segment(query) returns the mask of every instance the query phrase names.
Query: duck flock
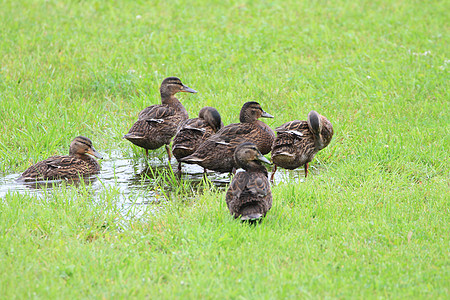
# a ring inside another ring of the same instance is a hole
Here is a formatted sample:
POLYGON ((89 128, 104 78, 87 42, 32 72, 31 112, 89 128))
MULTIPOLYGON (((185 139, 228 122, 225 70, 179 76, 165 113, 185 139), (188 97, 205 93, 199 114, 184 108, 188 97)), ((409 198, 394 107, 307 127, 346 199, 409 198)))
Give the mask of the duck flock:
MULTIPOLYGON (((329 144, 333 135, 333 127, 327 118, 314 111, 309 112, 306 121, 294 120, 283 124, 275 129, 277 137, 272 129, 258 118, 274 118, 270 114, 264 111, 258 102, 247 102, 243 104, 239 118, 240 122, 224 126, 218 111, 212 107, 205 107, 201 109, 197 118, 189 119, 187 110, 175 96, 178 92, 198 93, 195 90, 185 85, 176 77, 169 77, 163 80, 160 88, 161 104, 149 106, 140 112, 137 120, 123 138, 140 147, 144 148, 148 157, 148 150, 153 150, 165 146, 170 164, 172 152, 178 162, 178 173, 181 174, 181 163, 196 164, 207 170, 223 173, 230 172, 234 174, 226 195, 226 202, 230 212, 234 217, 252 223, 262 220, 273 204, 267 168, 262 163, 271 163, 264 155, 270 153, 274 168, 270 179, 272 183, 277 168, 294 169, 304 165, 305 178, 308 174, 308 163, 314 158, 315 154, 329 144)), ((28 181, 60 179, 91 175, 100 173, 100 165, 93 156, 102 159, 101 155, 93 148, 91 140, 79 135, 71 142, 68 156, 53 156, 30 167, 20 176, 19 180, 28 181)))

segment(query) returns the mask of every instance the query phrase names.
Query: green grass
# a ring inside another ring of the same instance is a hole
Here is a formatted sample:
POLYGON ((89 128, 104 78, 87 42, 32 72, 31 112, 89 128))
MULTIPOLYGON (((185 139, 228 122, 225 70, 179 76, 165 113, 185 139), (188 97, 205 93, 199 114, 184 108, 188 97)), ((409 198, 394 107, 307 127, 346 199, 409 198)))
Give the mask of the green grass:
MULTIPOLYGON (((317 155, 311 166, 320 166, 320 172, 301 183, 293 180, 273 187, 274 206, 262 224, 253 228, 243 225, 229 217, 222 191, 208 186, 192 191, 189 181, 174 189, 167 202, 148 206, 141 219, 124 217, 118 206, 120 192, 114 185, 96 192, 89 186, 59 186, 41 196, 9 193, 0 202, 0 296, 7 298, 123 298, 127 297, 178 298, 224 298, 243 299, 266 298, 448 298, 450 278, 449 129, 449 1, 285 1, 272 2, 240 1, 129 1, 1 1, 0 19, 0 171, 3 175, 21 172, 31 164, 49 156, 67 152, 70 141, 79 134, 91 137, 97 150, 104 153, 122 152, 124 156, 142 157, 143 152, 121 139, 144 107, 159 102, 158 84, 167 76, 176 76, 200 93, 180 96, 191 117, 208 104, 219 109, 225 123, 237 122, 239 109, 245 101, 256 100, 276 118, 267 122, 274 128, 289 120, 304 119, 312 108, 326 116, 334 125, 335 135, 330 145, 317 155)), ((162 173, 156 182, 171 184, 173 178, 162 173)), ((154 154, 163 155, 163 148, 154 154)))

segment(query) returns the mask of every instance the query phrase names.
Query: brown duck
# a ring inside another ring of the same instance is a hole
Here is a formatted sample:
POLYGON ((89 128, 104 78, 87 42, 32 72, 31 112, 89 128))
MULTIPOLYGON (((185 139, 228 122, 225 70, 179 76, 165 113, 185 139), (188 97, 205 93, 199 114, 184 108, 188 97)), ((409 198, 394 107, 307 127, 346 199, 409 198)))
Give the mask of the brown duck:
POLYGON ((311 111, 308 115, 307 121, 294 120, 286 123, 276 128, 277 136, 273 144, 271 156, 275 166, 272 173, 271 180, 272 182, 278 165, 279 166, 286 169, 294 169, 304 165, 306 178, 308 174, 308 164, 314 157, 316 153, 327 146, 330 142, 334 133, 332 125, 327 118, 319 114, 315 111, 311 111))
POLYGON ((212 107, 203 107, 199 113, 198 118, 189 119, 180 123, 176 134, 173 140, 172 149, 173 154, 179 162, 178 167, 178 171, 181 172, 181 163, 179 160, 194 153, 194 152, 202 142, 223 127, 223 122, 221 121, 221 117, 218 111, 212 107))
POLYGON ((145 149, 148 157, 148 150, 153 150, 165 145, 169 160, 171 159, 169 145, 172 138, 176 133, 179 123, 188 119, 188 113, 182 104, 174 95, 179 92, 198 93, 195 90, 186 86, 176 77, 169 77, 164 79, 161 85, 160 90, 162 104, 149 106, 140 112, 138 116, 138 120, 131 128, 128 133, 123 137, 136 145, 145 149))
POLYGON ((254 143, 247 142, 238 146, 234 153, 234 158, 238 167, 242 168, 246 171, 236 173, 231 182, 228 190, 226 194, 226 202, 230 212, 235 218, 241 218, 242 221, 254 222, 263 218, 270 209, 272 205, 272 196, 269 182, 267 169, 263 166, 261 162, 270 163, 261 153, 254 143))
POLYGON ((102 157, 93 147, 90 139, 82 136, 78 136, 71 142, 68 156, 54 156, 41 161, 30 167, 20 176, 18 180, 30 181, 59 179, 68 178, 72 178, 81 176, 97 174, 100 170, 100 166, 96 159, 90 156, 91 155, 101 159, 102 157))
POLYGON ((258 102, 246 102, 243 106, 240 112, 240 123, 236 123, 225 126, 215 134, 211 136, 202 143, 193 154, 179 160, 181 161, 190 164, 198 164, 204 168, 220 172, 231 172, 237 167, 233 158, 234 152, 237 146, 246 141, 253 142, 258 148, 261 153, 266 154, 270 152, 275 135, 272 129, 266 124, 258 120, 259 117, 273 118, 273 116, 264 111, 258 102))

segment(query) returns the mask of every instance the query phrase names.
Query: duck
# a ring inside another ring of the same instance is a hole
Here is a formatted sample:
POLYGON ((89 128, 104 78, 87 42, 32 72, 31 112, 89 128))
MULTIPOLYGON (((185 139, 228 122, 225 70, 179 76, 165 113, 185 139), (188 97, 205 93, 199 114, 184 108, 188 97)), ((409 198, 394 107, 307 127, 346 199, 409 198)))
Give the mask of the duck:
POLYGON ((98 174, 100 171, 100 166, 98 162, 93 156, 102 159, 102 155, 93 148, 92 142, 89 138, 82 136, 76 136, 70 144, 69 155, 57 156, 53 156, 48 158, 33 165, 22 173, 18 180, 21 181, 33 181, 44 180, 65 179, 98 174))
POLYGON ((202 142, 223 127, 223 123, 219 112, 214 107, 206 106, 199 111, 198 118, 194 118, 183 121, 178 127, 177 132, 173 140, 172 147, 172 153, 178 161, 178 172, 181 172, 181 159, 192 154, 202 142))
POLYGON ((172 138, 176 135, 178 125, 189 118, 187 111, 180 101, 174 95, 179 92, 197 93, 197 91, 183 84, 179 78, 175 77, 168 77, 163 80, 160 87, 161 104, 150 106, 141 111, 138 116, 138 120, 134 123, 128 133, 122 137, 128 140, 135 145, 144 148, 148 158, 148 150, 152 150, 157 149, 165 145, 170 163, 171 157, 169 145, 172 138))
POLYGON ((308 113, 307 121, 295 120, 285 123, 275 129, 277 136, 273 144, 271 156, 274 166, 271 178, 272 183, 278 166, 287 169, 296 169, 304 164, 305 178, 308 176, 308 165, 313 159, 316 153, 328 146, 334 134, 333 127, 329 120, 314 110, 308 113))
POLYGON ((234 159, 238 167, 244 170, 236 173, 231 182, 226 194, 226 201, 230 214, 235 218, 251 223, 255 223, 261 220, 272 207, 272 195, 266 167, 261 162, 271 164, 269 160, 265 158, 254 143, 250 142, 245 142, 236 147, 234 154, 234 159))
POLYGON ((258 119, 261 117, 270 118, 274 117, 263 110, 260 104, 254 101, 250 101, 245 103, 242 107, 240 113, 240 123, 235 123, 225 126, 205 140, 197 149, 194 153, 179 160, 182 162, 190 164, 197 164, 206 169, 222 173, 231 172, 235 172, 236 166, 233 156, 234 151, 238 145, 244 142, 253 142, 262 154, 268 154, 271 150, 272 144, 275 138, 275 133, 268 125, 258 119))

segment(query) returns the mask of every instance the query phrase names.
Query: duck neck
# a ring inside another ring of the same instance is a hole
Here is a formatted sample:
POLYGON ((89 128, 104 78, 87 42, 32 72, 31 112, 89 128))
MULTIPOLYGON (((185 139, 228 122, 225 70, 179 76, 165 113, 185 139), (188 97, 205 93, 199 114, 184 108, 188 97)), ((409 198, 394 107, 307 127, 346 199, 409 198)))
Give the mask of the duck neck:
POLYGON ((239 119, 241 123, 253 123, 258 120, 253 116, 248 114, 244 111, 241 111, 240 114, 239 119))
POLYGON ((257 163, 254 163, 247 165, 244 169, 249 172, 257 172, 265 174, 266 178, 268 176, 268 172, 265 166, 261 164, 257 163))
POLYGON ((168 93, 163 93, 165 92, 161 91, 161 101, 163 105, 167 105, 171 107, 180 112, 186 116, 188 116, 188 113, 184 106, 182 104, 175 96, 168 93))
POLYGON ((321 150, 323 147, 323 139, 319 132, 313 132, 314 140, 314 144, 315 148, 321 150))
POLYGON ((76 153, 74 154, 70 153, 70 155, 75 157, 84 161, 90 161, 92 158, 88 155, 84 154, 80 154, 76 153))
POLYGON ((175 96, 175 95, 165 90, 160 90, 161 100, 162 104, 171 105, 175 103, 180 103, 178 99, 175 96))

